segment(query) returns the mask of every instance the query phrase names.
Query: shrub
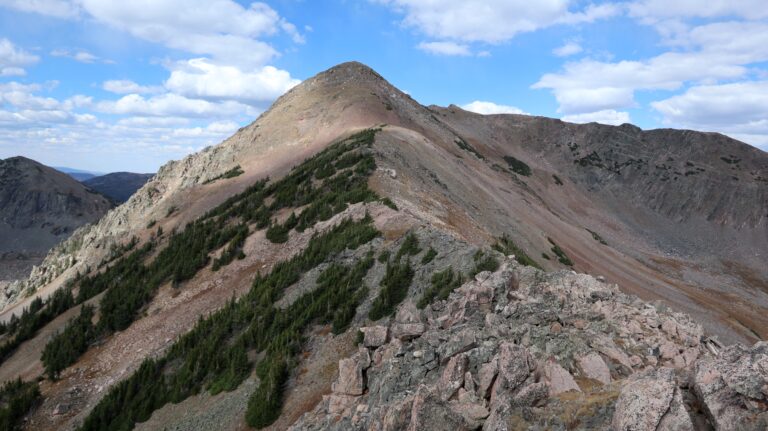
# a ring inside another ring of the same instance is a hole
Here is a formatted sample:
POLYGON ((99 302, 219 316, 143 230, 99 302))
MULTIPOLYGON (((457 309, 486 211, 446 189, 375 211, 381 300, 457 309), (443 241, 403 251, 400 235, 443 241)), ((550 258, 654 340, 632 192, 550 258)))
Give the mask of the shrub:
POLYGON ((465 151, 469 152, 479 159, 481 160, 485 160, 485 157, 480 153, 473 147, 462 139, 458 137, 454 140, 458 147, 465 151))
POLYGON ((5 430, 12 431, 21 429, 22 421, 24 417, 40 396, 39 388, 36 382, 24 382, 18 378, 14 380, 9 381, 0 386, 0 430, 5 430))
POLYGON ((522 161, 512 156, 507 155, 502 158, 507 162, 510 169, 514 172, 520 175, 526 176, 530 176, 532 172, 530 167, 522 161))
POLYGON ((473 258, 475 262, 475 266, 470 274, 473 278, 477 274, 484 271, 490 271, 492 272, 497 270, 500 264, 494 256, 486 254, 481 250, 478 250, 475 254, 473 258))
POLYGON ((430 247, 423 257, 420 264, 425 265, 433 261, 435 257, 436 257, 438 253, 437 252, 434 248, 430 247))
POLYGON ((415 234, 411 231, 406 237, 397 253, 395 257, 395 261, 399 261, 403 256, 412 256, 418 254, 421 250, 419 246, 419 241, 415 234))
POLYGON ((463 284, 463 278, 460 273, 455 273, 451 267, 449 267, 442 271, 434 273, 431 279, 431 286, 425 291, 420 299, 417 303, 417 308, 422 309, 431 303, 436 299, 443 300, 447 299, 451 292, 463 284))
POLYGON ((390 315, 394 313, 396 308, 406 297, 414 275, 414 271, 411 267, 409 262, 401 263, 396 261, 395 263, 387 265, 386 272, 384 277, 381 282, 381 289, 378 296, 373 303, 369 314, 369 318, 374 321, 390 315))
POLYGON ((557 256, 559 262, 567 266, 573 266, 574 264, 561 248, 550 238, 548 240, 552 245, 551 251, 557 256))
MULTIPOLYGON (((505 255, 514 255, 517 262, 523 265, 533 267, 538 269, 542 269, 540 265, 527 255, 523 249, 516 245, 512 239, 506 233, 500 238, 498 238, 496 243, 493 246, 494 249, 505 255)), ((548 260, 548 257, 544 258, 548 260)))

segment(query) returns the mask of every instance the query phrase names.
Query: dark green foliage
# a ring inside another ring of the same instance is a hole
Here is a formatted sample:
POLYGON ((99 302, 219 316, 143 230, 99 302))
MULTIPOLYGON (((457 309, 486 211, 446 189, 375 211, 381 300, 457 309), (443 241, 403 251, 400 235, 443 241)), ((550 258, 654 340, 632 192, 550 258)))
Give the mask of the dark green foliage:
POLYGON ((155 226, 156 224, 156 220, 152 219, 147 225, 147 229, 149 229, 155 226))
POLYGON ((383 204, 396 211, 400 210, 399 209, 397 206, 390 198, 386 197, 384 198, 382 198, 381 201, 383 204))
POLYGON ((563 182, 557 175, 553 174, 552 176, 556 184, 556 185, 561 186, 564 184, 563 182))
POLYGON ((38 385, 34 382, 23 382, 18 378, 15 380, 9 381, 0 386, 0 430, 7 431, 12 431, 21 429, 21 421, 40 396, 38 385))
POLYGON ((422 309, 437 299, 440 300, 444 300, 448 298, 449 294, 463 283, 463 278, 460 273, 455 273, 451 267, 449 267, 442 271, 434 273, 431 279, 431 287, 426 290, 417 304, 418 309, 422 309))
POLYGON ((421 263, 423 265, 425 265, 433 261, 435 257, 436 257, 438 253, 437 252, 434 248, 430 247, 422 258, 421 263))
POLYGON ((465 151, 469 152, 479 159, 481 160, 485 160, 485 157, 480 153, 473 147, 462 139, 458 137, 454 140, 458 147, 465 151))
POLYGON ((242 175, 244 172, 239 164, 233 168, 229 170, 222 174, 210 179, 206 180, 203 184, 208 184, 216 181, 220 179, 226 179, 236 177, 242 175))
POLYGON ((303 274, 347 248, 355 249, 375 238, 379 233, 372 225, 372 219, 368 216, 359 221, 345 220, 323 234, 314 236, 303 251, 289 260, 276 264, 269 275, 256 277, 250 291, 240 300, 232 301, 222 309, 199 321, 191 331, 180 338, 161 359, 145 361, 138 371, 112 389, 93 410, 83 423, 82 430, 129 430, 136 422, 146 420, 152 412, 169 402, 177 403, 206 388, 213 393, 236 388, 248 375, 252 367, 246 358, 250 350, 265 352, 265 358, 255 367, 262 383, 249 401, 246 419, 251 426, 262 427, 271 423, 280 414, 284 382, 294 361, 290 359, 298 353, 303 339, 302 333, 313 323, 332 323, 338 331, 346 327, 354 316, 354 310, 364 294, 363 278, 373 263, 373 254, 369 254, 350 267, 332 264, 318 277, 317 288, 299 298, 286 309, 278 310, 274 305, 286 288, 298 281, 303 274))
POLYGON ((93 337, 95 329, 92 321, 94 314, 94 310, 93 306, 83 304, 80 314, 69 322, 63 331, 54 336, 46 345, 42 353, 41 360, 44 365, 46 373, 51 380, 56 379, 61 371, 74 361, 83 353, 87 350, 89 342, 93 337))
POLYGON ((604 245, 607 245, 607 243, 600 235, 593 231, 589 229, 586 229, 592 236, 594 240, 604 245))
POLYGON ((2 325, 3 332, 6 340, 0 347, 0 364, 6 359, 24 342, 32 338, 36 335, 38 330, 75 304, 70 288, 66 287, 55 291, 45 302, 38 298, 33 301, 28 308, 24 310, 19 318, 14 313, 7 323, 2 325))
POLYGON ((226 265, 236 258, 242 260, 245 256, 242 250, 242 247, 249 233, 248 226, 245 224, 240 224, 236 227, 237 231, 234 236, 230 241, 226 249, 224 250, 219 258, 215 259, 212 265, 212 270, 216 271, 221 267, 226 265))
POLYGON ((287 380, 289 375, 287 366, 284 360, 279 358, 275 359, 269 358, 264 360, 269 362, 264 373, 259 375, 260 379, 260 383, 254 394, 250 397, 246 414, 246 421, 249 426, 256 428, 263 428, 273 423, 280 415, 282 407, 284 385, 287 380))
MULTIPOLYGON (((248 224, 253 221, 259 229, 268 226, 275 212, 293 206, 307 206, 300 216, 293 214, 282 225, 272 225, 266 235, 274 242, 284 242, 292 228, 301 229, 313 226, 318 220, 326 220, 345 209, 348 204, 378 200, 378 196, 367 187, 367 178, 375 169, 375 160, 366 149, 372 142, 377 130, 366 130, 329 147, 295 168, 281 180, 268 184, 267 180, 259 181, 240 194, 232 197, 196 221, 189 224, 180 232, 175 232, 168 238, 167 245, 150 264, 145 264, 144 259, 151 248, 151 243, 101 273, 82 281, 78 300, 87 298, 106 290, 100 304, 100 318, 98 326, 92 333, 93 339, 127 328, 151 300, 161 284, 170 281, 174 287, 191 278, 210 262, 210 253, 227 245, 220 258, 215 260, 211 269, 216 270, 237 258, 243 258, 242 246, 248 234, 248 224), (314 186, 312 180, 317 169, 343 159, 341 166, 350 166, 314 186), (266 198, 273 198, 270 206, 265 203, 266 198)), ((355 237, 346 242, 317 246, 315 251, 338 250, 355 243, 355 237)), ((374 228, 364 228, 359 234, 368 241, 374 228)), ((177 210, 170 207, 169 214, 177 210)))
POLYGON ((418 239, 415 234, 411 231, 406 237, 397 253, 395 257, 395 262, 399 262, 403 256, 412 256, 418 254, 421 250, 418 239))
POLYGON ((507 162, 510 169, 514 172, 520 175, 526 176, 530 176, 532 172, 530 167, 522 161, 512 156, 507 155, 502 158, 507 162))
POLYGON ((546 260, 551 260, 550 256, 547 254, 543 252, 542 252, 541 256, 546 260))
POLYGON ((172 206, 168 208, 167 212, 166 217, 169 217, 176 212, 177 212, 178 208, 176 206, 172 206))
POLYGON ((411 267, 409 262, 401 263, 396 260, 395 263, 388 264, 385 275, 380 284, 381 288, 379 294, 373 303, 369 315, 370 320, 378 320, 394 313, 396 308, 406 297, 414 275, 414 271, 411 267))
POLYGON ((473 257, 475 262, 475 266, 472 270, 470 274, 473 278, 477 274, 484 271, 490 271, 492 272, 497 270, 500 264, 496 258, 492 255, 484 253, 482 250, 478 250, 473 257))
POLYGON ((567 266, 573 266, 574 264, 561 248, 550 238, 548 240, 552 245, 551 251, 557 256, 559 262, 567 266))
POLYGON ((389 250, 383 250, 378 257, 378 262, 383 263, 389 262, 388 261, 389 259, 391 254, 389 250))
POLYGON ((500 238, 498 238, 496 243, 493 245, 493 249, 505 255, 514 255, 517 262, 523 265, 533 267, 539 269, 543 269, 540 265, 527 255, 523 249, 516 245, 512 239, 506 233, 500 238))

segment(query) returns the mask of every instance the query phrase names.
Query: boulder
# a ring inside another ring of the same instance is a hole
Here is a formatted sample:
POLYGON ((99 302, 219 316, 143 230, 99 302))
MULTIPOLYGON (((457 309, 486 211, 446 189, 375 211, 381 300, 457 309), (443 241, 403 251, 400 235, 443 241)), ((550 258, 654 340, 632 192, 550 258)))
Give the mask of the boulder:
POLYGON ((619 431, 656 431, 664 416, 668 414, 673 415, 664 422, 668 424, 676 423, 684 430, 693 428, 690 418, 683 407, 673 369, 667 368, 650 369, 636 374, 629 378, 622 388, 620 395, 617 401, 612 423, 612 429, 619 431), (675 409, 671 409, 673 402, 675 398, 675 409))
POLYGON ((420 336, 424 333, 426 329, 424 323, 393 323, 391 329, 392 337, 405 341, 407 340, 411 340, 420 336))
POLYGON ((549 383, 549 395, 551 396, 570 391, 575 391, 580 392, 581 390, 569 372, 552 359, 550 359, 546 364, 544 368, 544 373, 546 378, 549 383))
POLYGON ((460 388, 464 386, 464 379, 468 364, 468 359, 466 354, 460 354, 451 358, 441 374, 438 384, 438 389, 441 401, 447 401, 454 397, 454 396, 460 388))
POLYGON ((407 431, 437 430, 454 431, 469 431, 470 429, 461 416, 452 410, 446 403, 442 402, 436 394, 423 385, 421 385, 415 394, 411 410, 411 416, 407 431))
POLYGON ((389 331, 387 326, 373 326, 369 327, 363 327, 359 330, 364 334, 363 340, 363 344, 365 347, 374 348, 381 346, 387 343, 389 331))
POLYGON ((610 370, 601 357, 597 352, 592 352, 577 359, 578 366, 584 376, 588 378, 596 380, 603 384, 609 384, 611 380, 610 370))

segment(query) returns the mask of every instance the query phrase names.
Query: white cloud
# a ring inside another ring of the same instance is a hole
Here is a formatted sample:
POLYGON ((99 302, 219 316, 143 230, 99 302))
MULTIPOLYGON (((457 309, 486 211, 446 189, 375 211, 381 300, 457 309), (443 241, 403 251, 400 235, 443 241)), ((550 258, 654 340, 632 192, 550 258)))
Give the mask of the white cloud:
POLYGON ((588 7, 581 11, 574 12, 568 11, 570 0, 542 0, 534 2, 523 0, 375 0, 388 6, 405 15, 404 25, 416 28, 428 36, 439 39, 469 42, 501 43, 512 39, 515 35, 558 24, 573 24, 592 21, 620 13, 620 7, 609 4, 588 7))
POLYGON ((583 51, 581 45, 575 42, 568 42, 563 45, 553 50, 553 54, 559 57, 565 57, 573 55, 579 53, 583 51))
POLYGON ((603 110, 594 112, 570 115, 563 116, 561 119, 564 121, 574 123, 586 123, 595 122, 610 125, 620 125, 626 123, 630 123, 630 117, 628 112, 623 112, 610 109, 608 110, 603 110))
POLYGON ((703 25, 691 30, 688 37, 693 49, 682 51, 670 51, 646 60, 636 61, 603 62, 590 59, 567 63, 562 72, 545 74, 531 87, 551 89, 559 103, 559 111, 567 114, 591 112, 607 109, 620 109, 635 105, 634 94, 636 90, 674 90, 689 82, 742 78, 749 73, 748 65, 768 60, 768 23, 752 22, 728 22, 703 25))
POLYGON ((80 9, 77 2, 69 0, 0 0, 0 6, 2 6, 26 12, 38 13, 39 14, 61 18, 72 18, 78 16, 80 9))
POLYGON ((58 57, 65 57, 70 58, 82 63, 93 63, 98 60, 100 60, 100 58, 93 54, 84 50, 79 50, 75 52, 72 52, 66 49, 57 49, 50 52, 50 55, 58 57))
POLYGON ((708 0, 705 4, 698 0, 640 0, 629 5, 629 12, 633 16, 655 20, 669 18, 682 17, 691 18, 695 17, 704 18, 710 18, 726 16, 734 16, 754 20, 768 17, 768 9, 764 0, 708 0))
POLYGON ((198 99, 192 99, 171 93, 146 98, 137 94, 129 94, 115 101, 101 101, 96 106, 97 110, 107 113, 140 116, 168 116, 191 117, 222 117, 238 115, 247 111, 247 107, 239 103, 231 101, 216 103, 198 99))
POLYGON ((156 86, 142 86, 130 80, 109 80, 102 83, 102 88, 107 91, 117 94, 142 94, 157 93, 162 91, 162 87, 156 86))
POLYGON ((485 115, 494 114, 528 114, 519 108, 512 106, 496 104, 492 102, 482 101, 474 101, 460 107, 465 110, 485 115))
POLYGON ((768 138, 768 81, 751 81, 735 83, 694 86, 683 93, 651 104, 653 108, 663 115, 664 124, 671 126, 721 132, 740 137, 750 143, 765 142, 768 138))
POLYGON ((36 63, 39 59, 39 57, 29 53, 20 48, 16 47, 10 40, 3 38, 0 41, 0 76, 16 76, 25 74, 23 67, 36 63))
POLYGON ((125 31, 139 38, 175 49, 198 55, 210 55, 215 59, 226 63, 250 67, 262 65, 278 54, 271 46, 257 38, 276 34, 280 30, 285 31, 296 40, 301 39, 294 26, 282 19, 277 12, 264 3, 253 3, 247 8, 231 0, 173 0, 146 2, 117 2, 109 0, 82 0, 83 8, 94 18, 111 26, 125 31))
POLYGON ((270 66, 265 66, 250 72, 243 71, 236 67, 217 65, 206 59, 198 58, 176 63, 165 85, 168 90, 186 96, 214 100, 236 100, 246 104, 263 106, 281 95, 301 81, 290 77, 289 72, 270 66))
POLYGON ((467 45, 446 41, 440 42, 422 42, 417 45, 417 48, 426 52, 437 55, 456 56, 467 56, 471 55, 471 51, 467 45))

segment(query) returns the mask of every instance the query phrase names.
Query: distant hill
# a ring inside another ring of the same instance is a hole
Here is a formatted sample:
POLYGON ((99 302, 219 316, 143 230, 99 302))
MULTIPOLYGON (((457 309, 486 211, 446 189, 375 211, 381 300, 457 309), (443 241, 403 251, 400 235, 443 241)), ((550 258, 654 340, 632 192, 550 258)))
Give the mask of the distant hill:
POLYGON ((52 168, 67 174, 78 181, 83 181, 99 176, 104 175, 103 173, 83 170, 66 167, 59 167, 57 166, 52 168))
POLYGON ((70 235, 74 230, 83 225, 100 219, 113 205, 107 198, 85 186, 68 175, 59 171, 23 157, 13 157, 0 161, 0 280, 23 276, 27 276, 32 265, 38 263, 51 248, 70 235))
POLYGON ((124 202, 150 179, 155 175, 153 174, 145 174, 125 172, 116 172, 100 176, 90 178, 85 180, 81 180, 86 186, 104 195, 118 203, 124 202))

